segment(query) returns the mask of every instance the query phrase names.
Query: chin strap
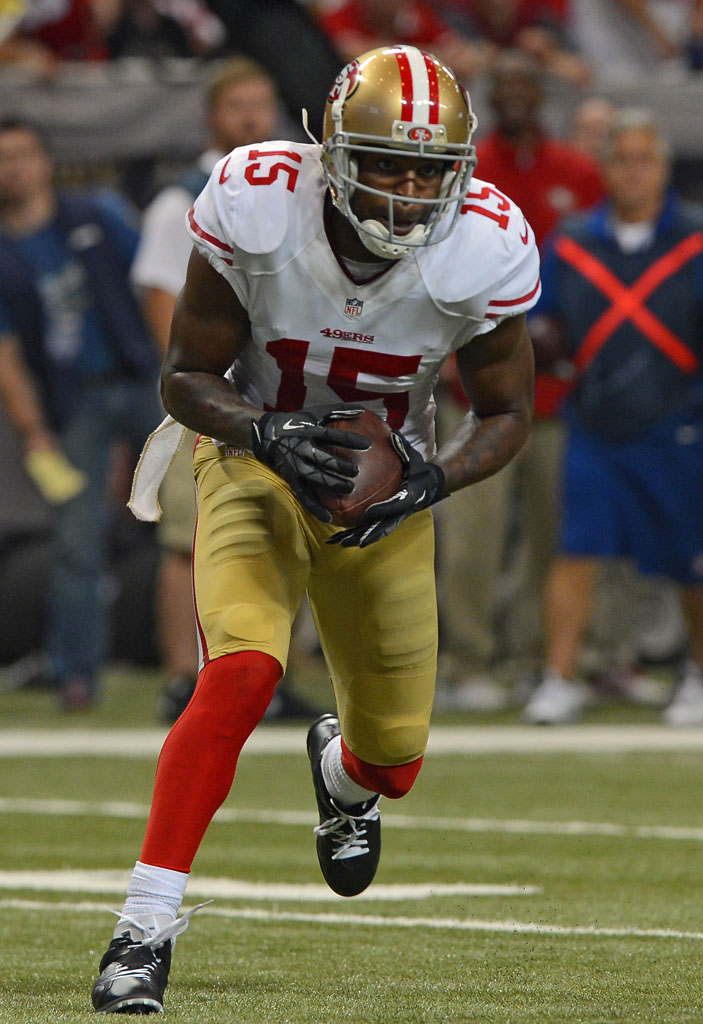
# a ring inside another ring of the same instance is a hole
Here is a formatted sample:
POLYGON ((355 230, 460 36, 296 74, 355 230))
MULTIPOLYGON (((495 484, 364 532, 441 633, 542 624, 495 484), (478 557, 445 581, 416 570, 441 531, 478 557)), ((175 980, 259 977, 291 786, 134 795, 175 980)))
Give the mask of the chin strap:
POLYGON ((418 248, 422 236, 425 230, 425 224, 416 224, 406 237, 410 244, 391 240, 391 235, 387 228, 377 220, 369 219, 360 223, 360 229, 357 233, 364 246, 371 252, 386 259, 400 259, 413 249, 418 248))
POLYGON ((305 133, 316 146, 320 149, 322 148, 320 143, 310 130, 309 125, 309 118, 307 108, 302 108, 301 113, 301 119, 303 127, 305 133))

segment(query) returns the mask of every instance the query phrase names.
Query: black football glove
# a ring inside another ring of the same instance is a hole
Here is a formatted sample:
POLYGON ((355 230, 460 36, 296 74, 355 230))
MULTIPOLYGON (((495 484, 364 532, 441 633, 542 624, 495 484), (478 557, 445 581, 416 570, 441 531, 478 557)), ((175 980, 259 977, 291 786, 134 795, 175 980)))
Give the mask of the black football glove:
POLYGON ((316 499, 313 488, 321 487, 343 494, 350 493, 353 488, 353 478, 359 473, 356 464, 333 453, 329 447, 336 446, 365 451, 371 446, 368 438, 350 431, 336 429, 329 425, 336 421, 355 418, 363 411, 362 407, 341 404, 337 406, 316 407, 296 412, 268 412, 252 423, 252 450, 257 459, 266 464, 287 482, 303 506, 320 520, 329 524, 333 516, 316 499))
POLYGON ((430 506, 445 497, 445 474, 438 465, 426 462, 420 454, 400 432, 392 431, 391 438, 394 448, 404 464, 403 480, 400 489, 391 498, 373 504, 366 510, 365 517, 368 521, 361 525, 335 533, 326 543, 340 544, 344 547, 356 546, 363 548, 387 536, 404 520, 414 513, 430 506))

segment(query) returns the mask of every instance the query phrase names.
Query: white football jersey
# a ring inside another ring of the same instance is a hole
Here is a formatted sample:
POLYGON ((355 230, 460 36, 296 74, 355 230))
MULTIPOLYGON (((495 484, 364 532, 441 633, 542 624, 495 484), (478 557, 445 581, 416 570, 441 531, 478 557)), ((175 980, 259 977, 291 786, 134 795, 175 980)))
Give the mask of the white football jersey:
POLYGON ((250 316, 251 338, 228 374, 244 398, 254 406, 287 411, 340 401, 361 403, 385 418, 427 456, 434 452, 434 387, 442 364, 451 353, 493 327, 503 318, 532 308, 540 295, 539 260, 533 234, 520 210, 493 185, 475 179, 454 230, 443 242, 413 251, 364 284, 355 284, 329 246, 322 218, 326 185, 320 164, 318 147, 287 142, 270 142, 234 150, 216 165, 209 182, 188 214, 188 228, 197 247, 227 280, 250 316))

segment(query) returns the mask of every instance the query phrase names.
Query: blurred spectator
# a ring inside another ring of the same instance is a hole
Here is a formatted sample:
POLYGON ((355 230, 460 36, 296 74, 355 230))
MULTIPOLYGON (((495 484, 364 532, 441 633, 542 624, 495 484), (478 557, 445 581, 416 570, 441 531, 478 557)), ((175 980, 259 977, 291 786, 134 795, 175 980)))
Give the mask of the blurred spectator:
POLYGON ((153 58, 176 57, 207 57, 216 55, 226 41, 226 32, 222 23, 209 9, 203 0, 120 0, 118 10, 107 37, 111 57, 142 57, 153 58))
POLYGON ((469 37, 491 46, 496 54, 505 49, 519 49, 538 60, 543 70, 567 82, 580 86, 586 85, 591 77, 590 65, 580 52, 574 52, 567 44, 567 0, 442 0, 440 7, 452 23, 469 37))
POLYGON ((17 64, 37 74, 50 76, 57 71, 62 61, 102 61, 110 57, 106 42, 104 15, 110 17, 115 0, 66 0, 62 3, 48 3, 43 0, 29 0, 26 11, 14 27, 10 35, 0 46, 0 62, 17 64))
POLYGON ((56 2, 29 0, 27 11, 17 20, 8 39, 0 47, 0 61, 16 63, 41 75, 52 75, 64 61, 102 61, 110 58, 129 57, 150 58, 212 56, 223 46, 227 35, 223 24, 210 10, 204 0, 60 0, 56 2))
POLYGON ((421 0, 386 0, 382 3, 372 0, 346 0, 340 4, 328 5, 321 3, 317 5, 319 23, 343 59, 350 60, 362 53, 391 43, 403 43, 429 50, 452 67, 458 76, 465 81, 486 68, 494 56, 494 46, 479 39, 475 42, 454 29, 437 15, 432 5, 421 0))
POLYGON ((595 161, 599 161, 602 154, 602 148, 610 128, 617 108, 609 99, 597 95, 586 98, 577 106, 572 116, 570 132, 568 138, 569 144, 586 153, 595 161))
POLYGON ((670 155, 654 116, 635 109, 617 113, 603 155, 608 201, 594 211, 569 220, 558 230, 543 263, 542 315, 553 318, 578 369, 577 386, 567 405, 568 440, 565 458, 561 552, 552 565, 546 590, 546 671, 524 711, 527 722, 553 724, 576 720, 588 699, 587 689, 575 677, 579 650, 591 610, 594 585, 601 560, 631 557, 642 573, 676 580, 681 587, 689 626, 692 658, 663 716, 670 725, 703 725, 703 441, 703 386, 700 379, 703 348, 703 208, 682 202, 668 190, 670 155))
POLYGON ((245 54, 260 62, 276 82, 281 97, 295 124, 300 125, 302 108, 307 109, 312 129, 319 132, 323 120, 324 108, 330 85, 339 73, 340 57, 309 11, 295 0, 202 0, 224 25, 227 34, 226 51, 245 54))
MULTIPOLYGON (((498 652, 495 622, 496 590, 517 511, 520 538, 515 593, 508 610, 506 628, 518 640, 517 669, 525 674, 539 664, 542 650, 541 595, 556 536, 556 509, 563 428, 556 412, 570 385, 571 370, 553 330, 543 320, 529 319, 537 366, 535 419, 528 443, 519 457, 498 474, 453 496, 451 512, 437 511, 440 531, 440 592, 443 621, 444 663, 450 685, 444 694, 446 705, 487 709, 504 701, 506 695, 489 677, 498 652), (471 566, 471 584, 467 586, 465 566, 471 566)), ((490 77, 489 100, 497 123, 494 132, 477 145, 477 178, 494 184, 518 203, 540 246, 563 214, 595 204, 604 194, 598 166, 584 153, 547 135, 540 122, 543 95, 538 62, 517 50, 502 53, 490 77)), ((440 422, 449 427, 466 412, 460 388, 453 386, 440 411, 440 422)))
POLYGON ((698 70, 703 69, 703 0, 618 0, 619 4, 631 17, 635 31, 637 30, 653 44, 662 59, 682 56, 691 68, 698 70))
POLYGON ((0 477, 2 484, 0 495, 0 576, 4 584, 0 590, 0 616, 3 626, 0 637, 0 691, 17 688, 49 671, 43 651, 45 620, 46 563, 48 559, 51 528, 50 508, 33 485, 24 468, 24 453, 17 441, 15 432, 0 401, 0 477))
POLYGON ((700 69, 703 65, 703 0, 570 0, 569 31, 580 51, 589 61, 597 77, 609 80, 632 80, 670 67, 700 69))
POLYGON ((90 196, 57 194, 53 185, 53 164, 36 130, 23 122, 6 121, 0 124, 0 399, 25 448, 27 469, 53 510, 53 565, 49 584, 47 649, 65 709, 87 707, 97 696, 98 675, 105 656, 105 596, 102 585, 106 562, 107 524, 104 502, 112 441, 126 437, 136 452, 160 416, 156 384, 157 367, 152 341, 129 283, 129 270, 138 240, 137 231, 110 207, 90 196))
MULTIPOLYGON (((641 673, 640 666, 644 661, 662 663, 676 661, 685 645, 686 632, 676 588, 666 581, 640 576, 629 562, 614 563, 601 567, 596 590, 594 610, 581 659, 582 668, 590 667, 589 680, 598 695, 620 697, 644 703, 661 696, 661 688, 641 673), (629 609, 629 621, 623 615, 624 605, 629 609), (616 637, 613 628, 614 623, 618 624, 616 637)), ((582 101, 574 111, 568 141, 589 154, 594 160, 600 160, 617 108, 608 98, 593 96, 582 101)))
POLYGON ((688 38, 686 42, 685 52, 689 67, 695 71, 703 71, 703 0, 695 0, 695 6, 693 14, 691 18, 688 38))
POLYGON ((540 121, 544 102, 543 67, 533 58, 515 50, 503 52, 490 75, 488 99, 494 118, 494 130, 479 142, 477 148, 479 176, 498 185, 520 205, 540 245, 561 217, 577 209, 591 205, 603 197, 603 184, 598 167, 594 160, 572 146, 549 136, 540 121))
MULTIPOLYGON (((194 199, 203 190, 218 159, 236 147, 273 139, 279 113, 278 99, 273 81, 263 67, 249 58, 240 56, 220 64, 210 80, 207 97, 209 147, 195 164, 173 184, 161 190, 145 212, 140 243, 131 274, 143 293, 144 310, 162 354, 166 353, 175 303, 184 282, 192 244, 184 223, 194 199)), ((199 661, 192 595, 191 558, 195 521, 193 450, 197 436, 189 430, 161 486, 160 499, 163 515, 158 527, 162 555, 159 607, 162 655, 170 678, 157 710, 163 721, 174 722, 185 708, 195 688, 199 661)), ((268 717, 287 717, 295 711, 295 700, 288 687, 279 685, 268 717)))

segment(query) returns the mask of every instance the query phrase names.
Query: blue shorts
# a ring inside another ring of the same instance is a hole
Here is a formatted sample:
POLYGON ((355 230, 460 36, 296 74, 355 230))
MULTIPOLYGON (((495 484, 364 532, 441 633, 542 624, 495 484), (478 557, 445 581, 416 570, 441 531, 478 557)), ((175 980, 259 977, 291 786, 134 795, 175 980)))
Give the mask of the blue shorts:
POLYGON ((703 407, 695 405, 655 425, 637 439, 616 442, 599 438, 571 422, 564 463, 562 549, 565 554, 579 556, 632 558, 642 573, 663 575, 682 583, 703 585, 703 407))

